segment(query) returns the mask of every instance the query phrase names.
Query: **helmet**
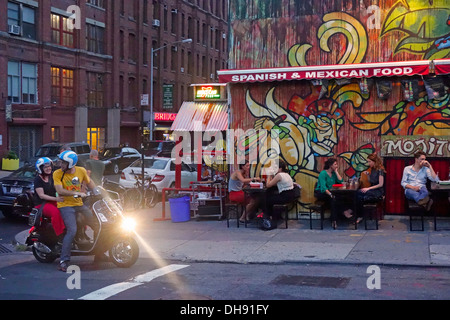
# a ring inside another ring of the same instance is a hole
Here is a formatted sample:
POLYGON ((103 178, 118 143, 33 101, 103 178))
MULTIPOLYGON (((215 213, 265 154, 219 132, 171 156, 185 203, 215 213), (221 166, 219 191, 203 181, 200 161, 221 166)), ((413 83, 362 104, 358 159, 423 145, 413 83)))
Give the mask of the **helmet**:
POLYGON ((53 165, 53 163, 51 159, 47 157, 43 157, 38 159, 35 165, 35 167, 38 173, 41 174, 43 173, 42 166, 46 164, 50 164, 53 165))
POLYGON ((70 169, 74 167, 77 163, 78 161, 78 157, 76 153, 70 150, 66 151, 65 151, 59 155, 59 158, 60 160, 68 162, 68 169, 70 169))

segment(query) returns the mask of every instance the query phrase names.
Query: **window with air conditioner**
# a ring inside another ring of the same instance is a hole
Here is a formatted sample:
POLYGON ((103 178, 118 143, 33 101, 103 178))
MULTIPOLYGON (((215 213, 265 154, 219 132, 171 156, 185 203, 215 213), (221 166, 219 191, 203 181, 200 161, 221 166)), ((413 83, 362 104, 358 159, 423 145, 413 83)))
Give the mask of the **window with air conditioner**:
POLYGON ((35 12, 35 8, 27 6, 26 5, 12 2, 8 2, 7 10, 8 24, 8 30, 9 34, 35 40, 36 38, 36 27, 35 12))

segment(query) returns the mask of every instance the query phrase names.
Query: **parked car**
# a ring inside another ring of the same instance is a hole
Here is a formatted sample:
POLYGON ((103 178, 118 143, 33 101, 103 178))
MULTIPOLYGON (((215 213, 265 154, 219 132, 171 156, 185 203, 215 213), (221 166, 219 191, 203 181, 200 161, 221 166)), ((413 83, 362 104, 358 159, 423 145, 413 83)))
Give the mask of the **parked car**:
MULTIPOLYGON (((144 162, 144 171, 146 176, 150 176, 153 178, 152 182, 161 193, 163 188, 171 187, 175 187, 175 159, 160 157, 145 157, 144 162)), ((142 161, 140 158, 123 170, 119 182, 123 187, 128 188, 134 187, 136 180, 134 175, 140 175, 142 171, 142 161)), ((192 167, 182 162, 181 169, 181 187, 189 187, 191 181, 197 181, 197 173, 194 167, 192 167)))
POLYGON ((0 209, 5 217, 20 216, 21 212, 14 210, 14 201, 19 195, 29 193, 27 192, 34 193, 34 179, 36 175, 36 170, 34 166, 30 165, 26 165, 13 172, 9 175, 0 179, 0 209))
POLYGON ((175 146, 176 143, 173 141, 162 141, 154 140, 146 143, 146 150, 145 155, 149 156, 168 157, 168 158, 172 157, 172 151, 175 146))
POLYGON ((105 163, 105 172, 109 172, 117 174, 123 169, 131 164, 135 161, 141 158, 141 155, 136 149, 128 147, 112 147, 108 148, 105 148, 101 154, 100 153, 99 159, 105 163))
POLYGON ((72 150, 77 153, 79 159, 77 166, 85 166, 85 161, 89 159, 91 149, 88 143, 80 142, 71 142, 69 143, 51 143, 45 144, 40 147, 36 153, 35 157, 29 160, 29 165, 34 165, 37 160, 42 157, 48 157, 53 160, 56 164, 61 149, 65 144, 72 150))

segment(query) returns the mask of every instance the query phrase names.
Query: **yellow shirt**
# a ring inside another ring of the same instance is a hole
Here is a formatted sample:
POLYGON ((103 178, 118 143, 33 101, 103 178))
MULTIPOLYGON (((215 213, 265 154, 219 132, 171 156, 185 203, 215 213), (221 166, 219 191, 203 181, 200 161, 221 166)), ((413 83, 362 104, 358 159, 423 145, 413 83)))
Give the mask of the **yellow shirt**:
MULTIPOLYGON (((75 173, 71 174, 67 172, 63 175, 63 171, 60 169, 56 170, 53 174, 54 185, 62 185, 63 189, 71 191, 81 192, 81 188, 84 181, 87 185, 90 181, 90 179, 87 173, 85 168, 75 166, 75 173)), ((75 206, 82 206, 84 201, 80 198, 75 198, 72 196, 63 196, 64 200, 63 202, 58 202, 57 204, 58 208, 64 207, 75 206)))

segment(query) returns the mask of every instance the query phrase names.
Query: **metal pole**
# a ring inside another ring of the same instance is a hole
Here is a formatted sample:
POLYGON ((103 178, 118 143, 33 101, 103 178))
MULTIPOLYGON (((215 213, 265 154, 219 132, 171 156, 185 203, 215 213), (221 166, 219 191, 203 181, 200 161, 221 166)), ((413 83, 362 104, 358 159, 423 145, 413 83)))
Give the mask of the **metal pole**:
POLYGON ((154 77, 154 53, 170 45, 177 45, 181 43, 192 43, 192 38, 186 39, 179 41, 174 42, 170 44, 167 44, 163 46, 156 49, 155 50, 152 46, 151 50, 150 65, 151 65, 150 76, 150 112, 151 119, 150 120, 150 140, 153 140, 154 118, 153 111, 154 113, 154 87, 153 83, 154 77))
POLYGON ((150 62, 151 60, 150 80, 150 129, 150 141, 154 140, 153 139, 154 116, 153 113, 153 93, 154 89, 153 85, 154 75, 154 50, 152 46, 151 51, 151 57, 150 62))
POLYGON ((142 178, 141 183, 142 181, 141 187, 142 201, 141 205, 143 210, 145 202, 143 196, 144 198, 144 154, 145 152, 144 147, 145 149, 144 142, 144 107, 145 106, 141 105, 141 162, 142 178))

